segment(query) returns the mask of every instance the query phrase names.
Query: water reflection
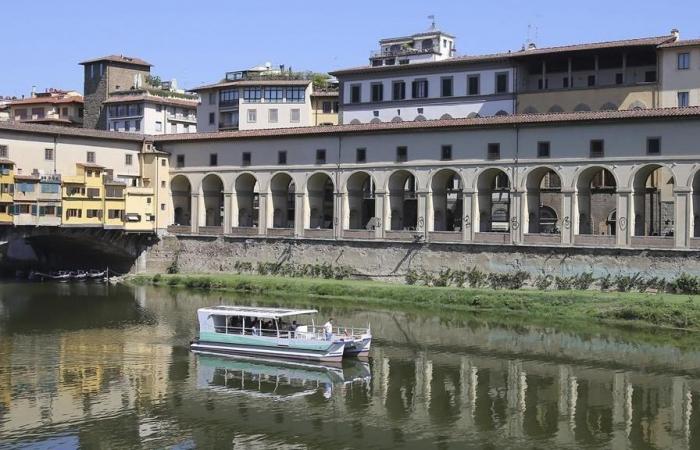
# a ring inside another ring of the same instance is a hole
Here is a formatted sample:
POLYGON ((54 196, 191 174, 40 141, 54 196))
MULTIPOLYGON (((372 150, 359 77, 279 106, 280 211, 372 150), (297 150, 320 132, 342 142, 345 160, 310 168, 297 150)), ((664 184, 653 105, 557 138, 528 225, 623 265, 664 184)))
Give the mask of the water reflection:
MULTIPOLYGON (((50 285, 11 285, 0 285, 0 448, 49 447, 57 442, 74 442, 83 447, 143 447, 208 448, 234 445, 297 448, 355 447, 392 448, 532 447, 543 448, 700 448, 700 352, 662 345, 625 341, 613 335, 584 335, 558 330, 477 322, 465 315, 357 309, 327 302, 314 306, 346 323, 371 323, 377 337, 369 362, 333 367, 192 355, 186 348, 195 331, 194 313, 198 307, 225 302, 281 305, 282 299, 236 298, 164 289, 134 289, 80 286, 73 296, 50 285)), ((304 307, 314 300, 302 299, 286 302, 291 307, 304 307)))

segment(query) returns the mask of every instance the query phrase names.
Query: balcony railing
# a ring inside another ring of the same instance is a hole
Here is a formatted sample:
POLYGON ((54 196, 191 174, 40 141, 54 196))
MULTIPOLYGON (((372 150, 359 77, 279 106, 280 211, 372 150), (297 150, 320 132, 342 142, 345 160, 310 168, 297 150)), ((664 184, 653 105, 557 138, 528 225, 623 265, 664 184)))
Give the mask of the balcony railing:
POLYGON ((436 53, 439 53, 439 47, 431 47, 418 49, 409 47, 407 48, 393 49, 386 49, 374 52, 371 53, 371 58, 386 58, 417 55, 436 53))

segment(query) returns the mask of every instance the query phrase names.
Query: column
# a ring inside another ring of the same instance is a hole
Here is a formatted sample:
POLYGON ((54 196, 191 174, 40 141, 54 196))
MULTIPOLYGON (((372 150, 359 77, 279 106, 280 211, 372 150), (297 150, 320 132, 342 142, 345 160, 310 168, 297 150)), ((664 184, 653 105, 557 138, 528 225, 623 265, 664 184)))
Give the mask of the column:
POLYGON ((197 193, 191 192, 190 208, 191 216, 191 233, 198 233, 199 227, 199 194, 197 193))
POLYGON ((522 209, 523 205, 522 197, 523 193, 515 190, 511 190, 510 195, 510 215, 509 219, 510 223, 509 227, 510 229, 511 244, 520 244, 523 240, 523 230, 524 218, 522 209))
POLYGON ((523 366, 521 361, 509 361, 508 362, 506 399, 508 407, 508 415, 506 421, 506 429, 509 437, 521 438, 524 434, 524 418, 526 405, 525 400, 525 396, 527 387, 526 378, 526 374, 523 370, 523 366))
POLYGON ((593 85, 598 86, 599 84, 599 56, 595 54, 594 59, 595 81, 595 84, 593 85))
POLYGON ((222 232, 225 234, 231 233, 232 229, 232 192, 224 192, 224 210, 223 225, 222 223, 223 228, 222 232))
POLYGON ((568 57, 567 65, 567 69, 568 85, 569 88, 573 88, 574 82, 572 72, 572 58, 568 57))
POLYGON ((462 238, 463 241, 469 242, 473 241, 475 229, 474 228, 474 210, 476 206, 474 200, 475 192, 471 189, 465 189, 463 192, 463 197, 462 238))
POLYGON ((375 238, 380 239, 384 238, 384 225, 387 218, 385 205, 387 202, 387 193, 384 191, 375 191, 375 215, 376 219, 375 228, 375 238))
POLYGON ((561 243, 564 245, 573 245, 574 241, 575 223, 575 196, 576 194, 574 189, 566 189, 562 188, 561 193, 561 216, 560 221, 561 243))
POLYGON ((334 234, 334 238, 339 239, 343 237, 343 220, 342 220, 344 212, 344 197, 342 192, 334 192, 334 213, 333 222, 334 234))
POLYGON ((690 239, 693 233, 692 226, 692 190, 688 187, 682 186, 674 188, 674 216, 675 225, 674 229, 675 247, 680 248, 690 248, 690 239))
POLYGON ((268 194, 267 192, 259 192, 258 219, 258 235, 265 236, 267 232, 267 226, 268 214, 267 210, 269 201, 268 194))
POLYGON ((613 424, 612 440, 613 448, 624 448, 629 447, 629 435, 631 431, 632 421, 632 401, 633 387, 629 379, 629 375, 625 373, 615 373, 613 379, 613 407, 612 418, 613 424))
POLYGON ((305 194, 296 192, 295 195, 295 215, 294 226, 294 237, 304 237, 304 219, 305 215, 304 210, 304 204, 305 194))
POLYGON ((617 216, 616 221, 616 245, 619 246, 626 247, 631 245, 631 238, 634 227, 634 219, 632 216, 632 207, 633 191, 628 188, 617 189, 617 205, 616 212, 617 216))
POLYGON ((627 53, 623 53, 622 56, 622 83, 625 84, 627 83, 626 71, 627 65, 627 53))
POLYGON ((428 240, 428 226, 427 228, 428 201, 427 200, 428 194, 425 190, 420 192, 416 192, 417 200, 417 215, 418 215, 416 228, 417 234, 423 234, 424 238, 424 242, 428 240))
POLYGON ((673 377, 671 381, 671 432, 673 448, 688 448, 688 443, 690 435, 690 422, 692 411, 692 391, 690 390, 686 379, 682 377, 673 377))
POLYGON ((546 76, 546 61, 543 60, 542 63, 542 72, 541 76, 542 90, 546 90, 547 89, 546 76))

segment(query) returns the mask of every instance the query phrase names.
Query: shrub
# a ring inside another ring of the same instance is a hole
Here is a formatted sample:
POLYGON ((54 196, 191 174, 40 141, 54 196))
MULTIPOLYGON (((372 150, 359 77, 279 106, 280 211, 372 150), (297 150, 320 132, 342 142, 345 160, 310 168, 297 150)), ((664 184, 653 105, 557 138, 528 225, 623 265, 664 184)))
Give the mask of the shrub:
POLYGON ((162 278, 161 274, 157 274, 153 276, 152 281, 152 282, 156 284, 160 282, 162 278))
POLYGON ((592 273, 588 272, 583 273, 573 276, 572 278, 573 289, 584 290, 588 290, 595 280, 592 273))
POLYGON ((555 279, 555 285, 557 290, 571 290, 573 287, 574 277, 564 277, 556 276, 555 279))
POLYGON ((452 271, 448 267, 447 269, 441 270, 437 276, 433 280, 433 285, 439 287, 446 287, 450 283, 452 276, 452 271))
POLYGON ((534 285, 536 289, 542 290, 546 290, 552 286, 553 280, 551 275, 543 275, 545 274, 537 276, 537 277, 534 282, 534 285))
POLYGON ((168 267, 166 270, 168 274, 176 274, 180 272, 179 263, 178 265, 178 260, 176 257, 168 267))
POLYGON ((675 279, 672 283, 672 287, 675 292, 683 294, 696 294, 700 293, 700 281, 697 277, 690 275, 686 273, 683 273, 675 279))
POLYGON ((487 277, 489 285, 492 289, 509 289, 513 290, 520 289, 530 277, 529 273, 519 270, 512 273, 490 273, 487 277))
POLYGON ((607 274, 606 276, 599 279, 598 280, 600 287, 601 290, 608 290, 612 288, 613 284, 613 280, 611 275, 607 274))
POLYGON ((616 288, 620 292, 628 292, 638 285, 642 279, 641 275, 639 273, 635 273, 633 276, 619 274, 615 276, 613 281, 616 288))
POLYGON ((480 270, 476 267, 472 267, 466 274, 467 281, 469 285, 469 287, 474 288, 481 288, 487 283, 488 279, 488 275, 480 270))
POLYGON ((415 285, 418 280, 419 280, 420 276, 417 271, 416 271, 412 269, 408 269, 405 276, 405 280, 408 285, 415 285))
POLYGON ((457 270, 452 272, 451 283, 453 286, 463 288, 467 280, 467 272, 459 270, 457 270))

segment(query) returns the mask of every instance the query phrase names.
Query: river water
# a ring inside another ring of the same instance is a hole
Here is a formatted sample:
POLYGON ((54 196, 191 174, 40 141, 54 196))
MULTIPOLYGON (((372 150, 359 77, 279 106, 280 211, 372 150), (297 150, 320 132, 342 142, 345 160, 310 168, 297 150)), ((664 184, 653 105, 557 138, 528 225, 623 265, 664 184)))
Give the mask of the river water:
POLYGON ((282 299, 148 287, 109 286, 96 284, 5 284, 0 285, 0 448, 334 448, 615 448, 700 448, 700 346, 668 344, 664 334, 649 331, 648 336, 605 328, 574 330, 563 327, 539 327, 509 320, 506 324, 465 313, 361 306, 304 298, 282 299), (319 321, 333 315, 339 324, 363 326, 370 322, 375 338, 369 362, 351 361, 342 367, 301 367, 284 364, 200 356, 189 353, 187 344, 196 333, 195 309, 216 304, 247 304, 316 307, 320 312, 319 321))

